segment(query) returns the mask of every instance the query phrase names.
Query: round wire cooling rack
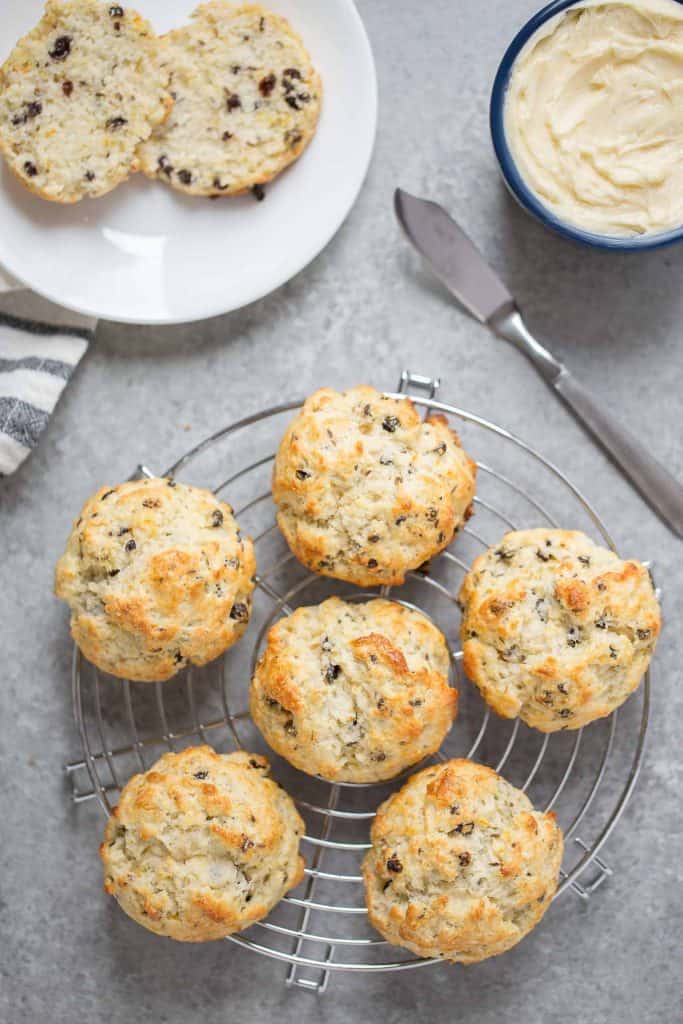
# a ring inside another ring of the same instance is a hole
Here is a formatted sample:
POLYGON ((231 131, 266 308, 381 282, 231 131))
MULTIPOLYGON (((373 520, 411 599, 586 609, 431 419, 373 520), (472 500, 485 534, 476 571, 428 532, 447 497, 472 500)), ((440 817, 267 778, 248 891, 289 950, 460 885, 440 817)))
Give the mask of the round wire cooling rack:
MULTIPOLYGON (((403 587, 364 591, 308 573, 290 553, 275 524, 269 485, 274 449, 298 401, 265 410, 222 429, 188 452, 162 475, 177 476, 192 467, 192 483, 208 486, 233 506, 241 527, 253 537, 258 568, 252 621, 247 636, 220 660, 200 669, 188 668, 166 684, 139 684, 106 677, 74 650, 72 682, 74 711, 83 746, 83 759, 68 765, 76 802, 96 797, 108 815, 120 790, 132 773, 147 770, 162 753, 205 741, 221 751, 243 747, 268 754, 276 777, 294 797, 307 825, 302 847, 307 863, 304 883, 281 901, 268 918, 230 940, 290 964, 286 982, 322 992, 332 971, 380 971, 409 969, 437 961, 421 960, 379 938, 367 921, 359 862, 369 846, 368 830, 377 807, 413 768, 388 784, 330 784, 297 771, 267 748, 247 713, 249 679, 271 623, 301 604, 314 604, 333 593, 356 601, 387 595, 430 616, 448 637, 453 681, 460 693, 458 717, 439 754, 423 763, 459 756, 489 764, 530 795, 535 807, 555 810, 565 836, 565 858, 555 899, 567 891, 587 900, 612 872, 599 854, 632 793, 640 767, 648 721, 650 682, 648 673, 640 689, 619 712, 582 730, 543 734, 493 715, 461 671, 456 596, 463 576, 474 557, 510 529, 560 524, 584 530, 614 550, 614 544, 597 514, 568 478, 534 449, 499 426, 436 399, 438 381, 403 372, 398 396, 408 394, 425 413, 441 413, 457 426, 467 450, 479 459, 475 517, 436 560, 409 576, 403 587)), ((155 475, 142 466, 139 475, 155 475)))

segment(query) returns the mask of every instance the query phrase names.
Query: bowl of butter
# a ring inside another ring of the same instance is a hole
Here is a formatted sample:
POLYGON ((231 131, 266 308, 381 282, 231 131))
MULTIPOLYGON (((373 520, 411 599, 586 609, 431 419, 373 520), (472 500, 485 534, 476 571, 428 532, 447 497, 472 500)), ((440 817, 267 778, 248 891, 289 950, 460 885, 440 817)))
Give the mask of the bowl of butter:
POLYGON ((555 0, 534 16, 516 36, 503 57, 492 90, 490 117, 493 144, 506 184, 523 207, 558 233, 595 247, 622 250, 650 249, 683 240, 683 0, 555 0))

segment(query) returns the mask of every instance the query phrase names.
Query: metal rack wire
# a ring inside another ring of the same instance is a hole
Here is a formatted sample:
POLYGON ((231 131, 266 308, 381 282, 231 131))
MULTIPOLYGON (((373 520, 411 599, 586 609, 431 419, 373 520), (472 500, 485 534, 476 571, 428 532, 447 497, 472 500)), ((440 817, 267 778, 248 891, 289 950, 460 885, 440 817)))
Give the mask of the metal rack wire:
MULTIPOLYGON (((269 918, 230 940, 288 964, 287 983, 322 993, 333 971, 403 971, 430 963, 389 945, 368 926, 358 864, 368 846, 368 829, 377 806, 397 784, 330 784, 303 775, 269 752, 248 718, 248 680, 271 623, 298 605, 314 603, 333 592, 359 601, 386 594, 431 616, 450 640, 453 679, 460 692, 460 714, 437 759, 464 755, 490 764, 529 794, 536 806, 557 811, 566 839, 565 860, 556 899, 569 890, 586 901, 612 872, 599 853, 627 804, 639 772, 648 722, 650 678, 620 712, 581 731, 544 735, 491 714, 461 672, 455 594, 472 558, 509 529, 561 523, 591 530, 600 542, 615 548, 598 515, 564 474, 529 446, 499 426, 436 399, 439 381, 403 372, 398 394, 409 394, 421 410, 442 413, 468 434, 465 447, 474 454, 481 454, 475 516, 447 550, 426 569, 411 574, 403 588, 360 591, 307 573, 290 554, 274 523, 269 484, 273 451, 286 421, 301 402, 280 405, 244 419, 212 435, 183 456, 164 475, 177 476, 192 466, 192 481, 210 486, 234 506, 238 520, 255 542, 258 570, 253 620, 248 637, 218 661, 200 670, 189 669, 167 684, 138 684, 105 678, 74 649, 72 681, 74 712, 83 747, 83 758, 66 766, 76 802, 97 798, 106 814, 113 808, 118 792, 133 772, 146 770, 163 752, 206 741, 221 751, 242 746, 269 754, 275 775, 295 798, 307 825, 303 848, 307 863, 304 883, 281 902, 269 918), (505 449, 504 472, 494 467, 505 449), (525 483, 533 477, 533 494, 525 483)), ((138 475, 155 475, 142 466, 138 475)))

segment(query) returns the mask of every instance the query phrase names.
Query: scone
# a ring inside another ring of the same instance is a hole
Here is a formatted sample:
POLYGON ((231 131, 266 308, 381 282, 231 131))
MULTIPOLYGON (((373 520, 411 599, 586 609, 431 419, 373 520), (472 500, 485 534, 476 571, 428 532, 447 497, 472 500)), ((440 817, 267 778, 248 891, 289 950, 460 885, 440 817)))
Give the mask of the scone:
POLYGON ((372 847, 363 861, 363 875, 370 923, 391 943, 408 949, 422 957, 441 957, 454 962, 474 963, 507 951, 528 934, 542 918, 557 887, 564 842, 554 814, 535 811, 527 796, 487 767, 460 759, 423 769, 380 806, 371 830, 372 847))
POLYGON ((278 509, 277 521, 294 555, 312 571, 363 586, 404 583, 405 575, 445 548, 470 514, 474 494, 476 467, 443 416, 433 415, 423 422, 410 399, 389 398, 364 385, 339 393, 326 387, 310 396, 285 433, 276 456, 273 477, 273 497, 278 509))
POLYGON ((143 172, 178 189, 194 195, 219 196, 239 194, 253 187, 262 199, 261 186, 272 179, 302 153, 316 130, 323 87, 300 38, 283 18, 255 5, 233 6, 223 0, 214 0, 197 8, 189 25, 176 29, 162 39, 162 65, 170 77, 175 106, 168 123, 138 149, 143 172))
POLYGON ((136 149, 166 117, 173 102, 166 87, 168 75, 158 67, 158 42, 150 25, 132 9, 95 0, 48 0, 42 19, 32 31, 19 41, 0 71, 0 146, 12 170, 30 190, 48 200, 66 204, 105 194, 138 169, 136 149))
POLYGON ((421 614, 392 601, 381 599, 356 604, 333 597, 314 607, 302 607, 270 627, 266 648, 256 667, 251 688, 251 716, 272 748, 301 770, 332 781, 373 782, 389 779, 437 750, 450 728, 457 708, 457 691, 448 686, 449 655, 444 636, 421 614))
POLYGON ((187 664, 202 665, 216 658, 239 639, 249 624, 255 564, 252 542, 241 536, 230 507, 205 490, 164 479, 142 479, 99 490, 84 506, 56 568, 55 593, 71 606, 71 636, 87 658, 104 671, 123 678, 147 682, 167 680, 187 664))
POLYGON ((465 671, 494 711, 507 718, 519 717, 527 724, 544 732, 579 728, 614 711, 637 688, 649 664, 661 626, 660 610, 647 568, 635 561, 622 561, 615 553, 597 546, 580 532, 546 528, 507 533, 499 543, 477 558, 461 587, 463 663, 465 671))
POLYGON ((304 864, 298 848, 304 825, 289 795, 268 777, 269 767, 267 759, 241 751, 220 756, 209 745, 163 755, 147 773, 134 776, 121 791, 119 802, 108 821, 100 851, 104 869, 106 892, 114 896, 127 915, 151 931, 184 942, 211 941, 238 932, 267 915, 283 896, 302 881, 304 864))

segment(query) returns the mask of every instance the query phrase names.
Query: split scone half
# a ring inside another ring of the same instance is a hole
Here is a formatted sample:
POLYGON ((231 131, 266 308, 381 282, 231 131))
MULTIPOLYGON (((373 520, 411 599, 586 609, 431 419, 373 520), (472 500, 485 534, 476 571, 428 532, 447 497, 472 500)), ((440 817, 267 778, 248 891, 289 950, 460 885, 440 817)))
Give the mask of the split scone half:
POLYGON ((0 70, 0 147, 10 167, 28 189, 47 200, 66 204, 105 194, 138 169, 137 148, 167 116, 173 101, 166 87, 167 74, 158 63, 158 41, 149 23, 132 9, 95 0, 48 1, 42 20, 16 46, 0 70))
POLYGON ((170 79, 175 106, 168 122, 138 149, 143 172, 182 191, 199 196, 235 195, 253 189, 262 198, 261 188, 301 155, 315 133, 321 106, 322 84, 299 37, 285 19, 255 5, 234 6, 222 0, 213 0, 196 8, 189 25, 174 30, 161 39, 161 64, 170 79))

